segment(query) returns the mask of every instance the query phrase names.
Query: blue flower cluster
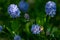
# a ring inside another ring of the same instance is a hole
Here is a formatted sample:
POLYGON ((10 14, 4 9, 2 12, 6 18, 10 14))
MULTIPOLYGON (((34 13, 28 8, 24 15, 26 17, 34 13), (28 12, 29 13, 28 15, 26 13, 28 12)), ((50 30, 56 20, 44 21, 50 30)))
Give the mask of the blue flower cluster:
POLYGON ((14 40, 21 40, 21 37, 19 35, 15 35, 14 40))
POLYGON ((8 8, 8 12, 11 17, 14 18, 19 17, 21 12, 20 12, 18 7, 16 7, 18 6, 14 4, 10 4, 8 8))
POLYGON ((24 1, 20 1, 19 6, 20 10, 24 12, 27 12, 29 7, 29 4, 24 1))
POLYGON ((0 28, 0 33, 2 31, 3 27, 1 25, 0 28))
POLYGON ((33 24, 31 30, 32 33, 35 34, 39 34, 41 30, 40 31, 40 26, 38 25, 33 24))
POLYGON ((45 8, 46 14, 52 17, 54 17, 54 16, 56 13, 56 6, 55 2, 51 1, 48 1, 46 4, 45 8))

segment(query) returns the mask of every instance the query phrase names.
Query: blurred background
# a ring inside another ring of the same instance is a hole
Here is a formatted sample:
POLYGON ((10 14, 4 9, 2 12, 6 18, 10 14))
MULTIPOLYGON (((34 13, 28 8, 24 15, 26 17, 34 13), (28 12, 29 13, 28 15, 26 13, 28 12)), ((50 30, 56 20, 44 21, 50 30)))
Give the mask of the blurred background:
POLYGON ((27 21, 24 17, 24 15, 25 13, 21 11, 21 13, 20 17, 16 18, 11 18, 9 14, 8 15, 8 10, 7 10, 9 5, 12 4, 16 4, 18 7, 18 5, 21 0, 0 0, 0 24, 3 28, 2 32, 0 32, 0 40, 13 40, 14 38, 14 37, 15 34, 19 34, 20 35, 22 40, 60 40, 60 0, 25 0, 25 3, 26 1, 29 5, 29 8, 27 14, 29 14, 29 21, 27 21), (56 15, 53 17, 47 16, 46 17, 45 6, 48 1, 52 1, 56 3, 56 8, 57 6, 56 10, 57 8, 56 15), (36 35, 37 34, 32 34, 31 30, 31 26, 35 23, 41 26, 42 28, 42 32, 41 30, 40 34, 36 35))

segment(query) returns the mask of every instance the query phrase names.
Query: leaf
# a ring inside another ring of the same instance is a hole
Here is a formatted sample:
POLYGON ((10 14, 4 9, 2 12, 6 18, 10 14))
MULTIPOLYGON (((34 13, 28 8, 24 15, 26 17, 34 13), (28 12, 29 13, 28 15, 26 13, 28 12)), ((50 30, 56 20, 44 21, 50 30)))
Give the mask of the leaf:
POLYGON ((17 20, 13 20, 12 22, 11 20, 11 25, 12 31, 17 32, 18 34, 19 31, 18 30, 20 26, 18 21, 17 20))

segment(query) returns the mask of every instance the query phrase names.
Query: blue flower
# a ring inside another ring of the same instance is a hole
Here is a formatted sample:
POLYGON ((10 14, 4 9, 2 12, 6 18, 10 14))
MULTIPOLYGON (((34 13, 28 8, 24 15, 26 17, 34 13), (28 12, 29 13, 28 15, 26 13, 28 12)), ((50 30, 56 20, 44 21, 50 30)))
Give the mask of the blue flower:
POLYGON ((38 25, 33 24, 31 30, 32 33, 35 34, 39 34, 41 30, 40 31, 40 26, 38 25))
POLYGON ((27 12, 29 7, 29 4, 24 1, 20 1, 19 6, 20 10, 24 12, 27 12))
POLYGON ((49 1, 46 3, 45 10, 46 14, 52 17, 54 17, 54 16, 56 13, 56 6, 55 2, 49 1))
POLYGON ((19 35, 15 35, 14 40, 21 40, 21 37, 19 35))
POLYGON ((2 31, 3 27, 1 25, 0 28, 0 33, 2 31))
POLYGON ((11 17, 14 18, 19 17, 21 12, 20 12, 18 7, 16 7, 18 6, 14 4, 10 4, 8 8, 8 12, 11 17))
POLYGON ((29 20, 29 14, 25 13, 25 16, 24 14, 25 19, 29 20))

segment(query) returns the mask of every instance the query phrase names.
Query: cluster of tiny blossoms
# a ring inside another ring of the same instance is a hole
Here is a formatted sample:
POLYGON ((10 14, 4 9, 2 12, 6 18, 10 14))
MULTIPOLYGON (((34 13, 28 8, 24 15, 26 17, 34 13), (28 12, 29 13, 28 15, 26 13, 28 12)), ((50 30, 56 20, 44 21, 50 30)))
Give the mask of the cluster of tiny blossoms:
POLYGON ((56 13, 56 6, 55 2, 51 1, 49 1, 45 4, 47 5, 45 7, 46 15, 52 16, 50 17, 54 17, 54 16, 56 13))

